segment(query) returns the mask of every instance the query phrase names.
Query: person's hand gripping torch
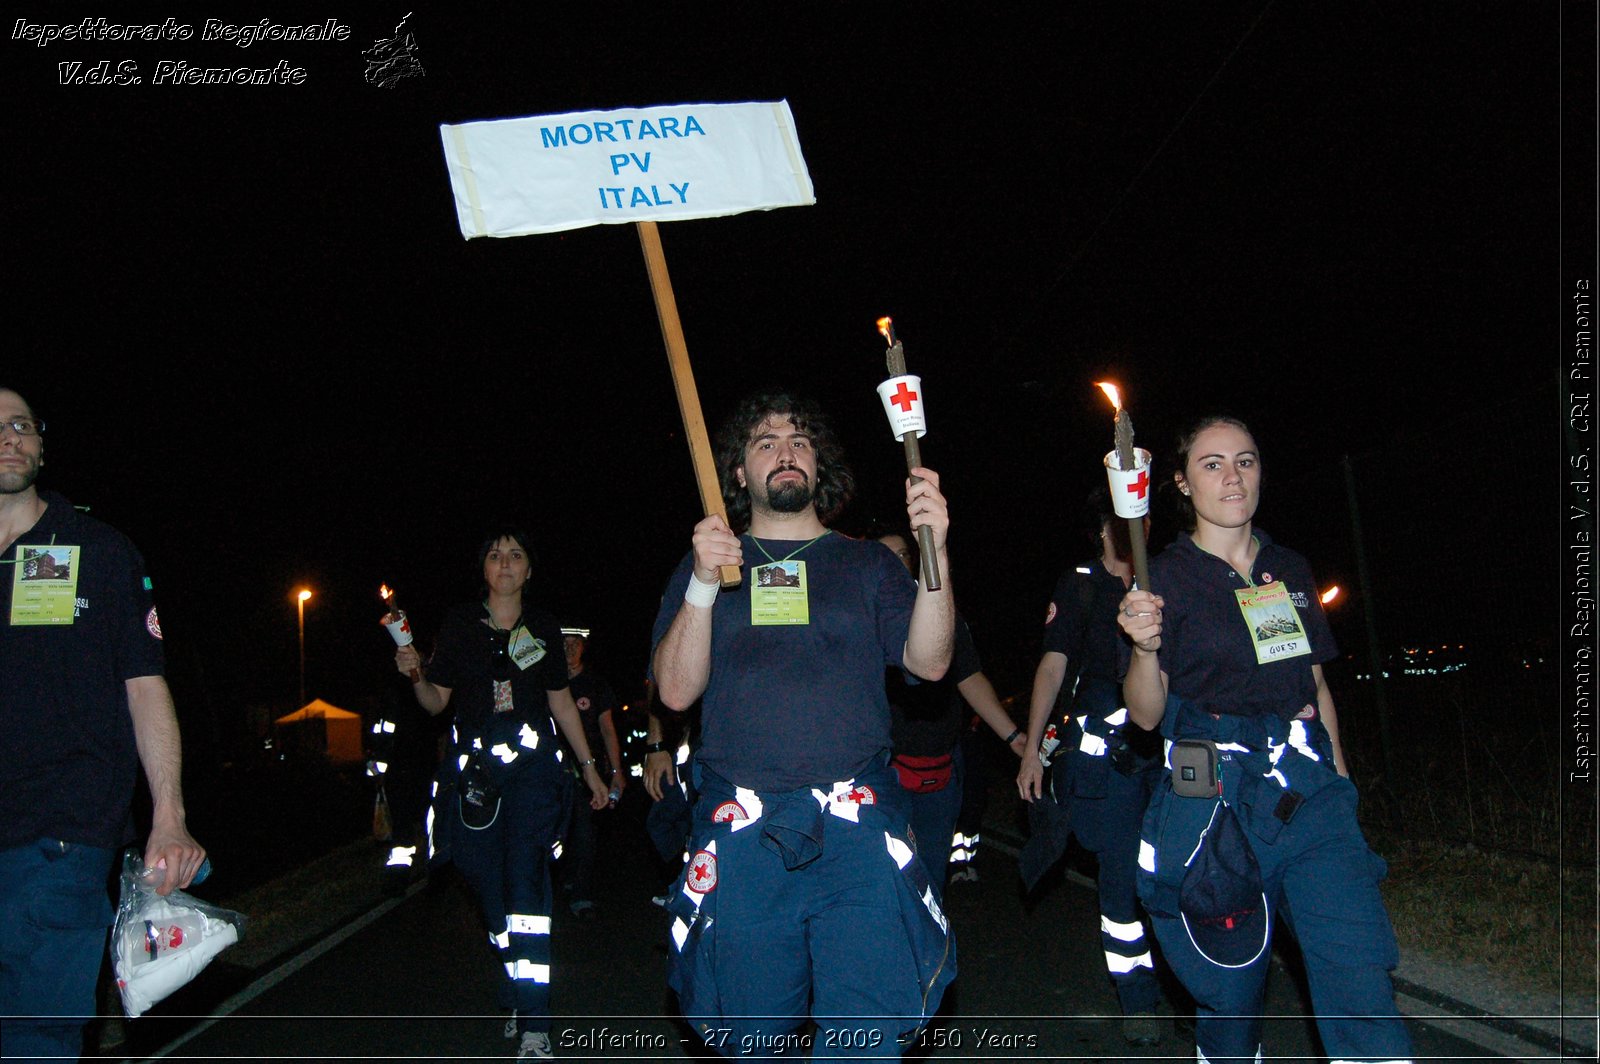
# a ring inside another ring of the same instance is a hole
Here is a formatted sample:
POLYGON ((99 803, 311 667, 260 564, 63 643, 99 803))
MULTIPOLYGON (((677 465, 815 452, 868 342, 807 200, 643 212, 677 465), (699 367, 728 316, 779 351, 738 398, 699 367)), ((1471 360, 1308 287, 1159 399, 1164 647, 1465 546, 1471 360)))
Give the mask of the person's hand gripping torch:
MULTIPOLYGON (((904 347, 895 335, 891 318, 886 316, 877 320, 878 330, 887 341, 886 364, 890 377, 877 388, 893 433, 903 445, 908 471, 922 465, 919 440, 926 432, 926 421, 921 394, 922 389, 920 377, 907 374, 904 347)), ((942 587, 931 527, 923 525, 916 528, 921 562, 923 585, 927 591, 937 591, 942 587)), ((921 478, 912 476, 912 483, 919 483, 921 478)))
MULTIPOLYGON (((380 620, 398 647, 404 647, 412 644, 414 640, 405 611, 399 608, 396 602, 395 592, 383 584, 380 588, 380 597, 384 602, 388 612, 380 620)), ((413 684, 421 683, 423 676, 421 670, 413 667, 408 673, 413 684)))

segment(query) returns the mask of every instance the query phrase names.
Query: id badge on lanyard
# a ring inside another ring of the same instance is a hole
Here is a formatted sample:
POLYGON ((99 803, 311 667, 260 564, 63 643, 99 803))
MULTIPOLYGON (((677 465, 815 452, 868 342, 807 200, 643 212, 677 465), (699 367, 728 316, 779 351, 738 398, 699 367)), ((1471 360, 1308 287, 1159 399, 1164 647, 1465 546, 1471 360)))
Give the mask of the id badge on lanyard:
POLYGON ((1268 583, 1235 591, 1236 598, 1254 647, 1258 663, 1262 664, 1311 654, 1310 642, 1289 592, 1281 580, 1268 583))
POLYGON ((74 623, 77 585, 83 550, 80 546, 52 544, 47 546, 18 546, 13 576, 12 597, 9 621, 11 625, 70 625, 74 623))
POLYGON ((809 625, 809 602, 805 561, 787 559, 753 567, 750 597, 752 625, 809 625))
POLYGON ((511 659, 519 670, 524 670, 543 659, 547 649, 543 640, 533 637, 525 625, 520 625, 509 633, 507 651, 511 659))

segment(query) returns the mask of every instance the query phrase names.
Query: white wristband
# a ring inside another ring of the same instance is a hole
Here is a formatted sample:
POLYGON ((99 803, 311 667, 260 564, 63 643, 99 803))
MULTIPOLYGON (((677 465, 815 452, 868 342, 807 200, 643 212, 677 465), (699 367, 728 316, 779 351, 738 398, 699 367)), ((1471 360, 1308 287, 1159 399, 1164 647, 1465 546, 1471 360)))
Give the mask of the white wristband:
POLYGON ((700 581, 697 576, 691 574, 684 596, 686 602, 691 605, 702 608, 710 608, 715 604, 720 588, 720 583, 705 583, 700 581))

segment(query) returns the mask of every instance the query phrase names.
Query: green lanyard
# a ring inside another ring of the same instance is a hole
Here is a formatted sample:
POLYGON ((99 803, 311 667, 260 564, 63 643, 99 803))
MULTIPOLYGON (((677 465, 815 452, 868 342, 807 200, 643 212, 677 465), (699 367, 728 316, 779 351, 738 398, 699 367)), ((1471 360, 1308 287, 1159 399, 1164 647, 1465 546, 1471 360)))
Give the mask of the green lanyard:
POLYGON ((818 536, 796 548, 783 558, 779 559, 773 557, 753 534, 749 534, 752 542, 767 560, 773 564, 790 560, 815 543, 830 534, 832 530, 828 529, 818 536))

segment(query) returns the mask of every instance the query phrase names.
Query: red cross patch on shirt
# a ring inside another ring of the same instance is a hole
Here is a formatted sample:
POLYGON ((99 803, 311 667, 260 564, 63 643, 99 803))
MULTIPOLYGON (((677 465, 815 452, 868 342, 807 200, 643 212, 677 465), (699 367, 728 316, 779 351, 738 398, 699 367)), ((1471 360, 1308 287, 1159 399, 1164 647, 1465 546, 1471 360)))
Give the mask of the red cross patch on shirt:
POLYGON ((715 888, 717 880, 716 857, 708 851, 702 850, 696 853, 691 860, 686 875, 686 887, 697 894, 707 894, 715 888))

